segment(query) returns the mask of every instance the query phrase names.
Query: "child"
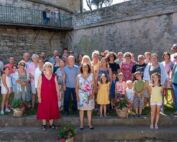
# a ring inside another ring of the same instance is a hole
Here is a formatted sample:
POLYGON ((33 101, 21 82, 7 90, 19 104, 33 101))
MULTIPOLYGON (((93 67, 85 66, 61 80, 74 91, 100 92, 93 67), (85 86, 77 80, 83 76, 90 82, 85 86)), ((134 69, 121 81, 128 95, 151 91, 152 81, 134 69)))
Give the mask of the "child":
POLYGON ((111 108, 112 110, 114 105, 111 103, 114 101, 115 97, 115 87, 117 80, 117 74, 118 73, 114 72, 112 74, 112 81, 110 87, 110 96, 111 104, 111 108))
POLYGON ((126 82, 124 81, 123 80, 123 74, 121 71, 118 75, 118 77, 119 81, 116 83, 115 87, 116 99, 118 99, 122 97, 124 95, 125 95, 126 86, 126 82))
POLYGON ((126 89, 126 96, 128 100, 129 106, 129 111, 132 110, 133 99, 134 97, 133 82, 131 80, 127 80, 126 83, 127 88, 126 89))
POLYGON ((9 67, 5 66, 7 67, 4 67, 3 72, 1 83, 1 92, 2 96, 1 111, 1 115, 4 115, 4 105, 5 107, 5 112, 10 112, 10 109, 8 107, 8 102, 9 96, 11 92, 12 88, 11 90, 11 80, 9 76, 10 71, 9 67))
POLYGON ((144 92, 145 88, 146 84, 145 86, 145 82, 146 81, 142 80, 142 76, 140 71, 136 71, 134 75, 136 80, 134 82, 134 91, 135 91, 133 103, 134 108, 136 112, 136 116, 140 117, 142 113, 142 109, 144 106, 144 92))
POLYGON ((109 98, 109 88, 110 88, 109 84, 108 79, 107 79, 105 74, 102 74, 101 76, 101 80, 102 81, 98 82, 98 89, 97 102, 100 106, 100 117, 103 117, 103 109, 104 111, 104 117, 108 116, 106 114, 106 105, 108 105, 110 103, 109 98))
POLYGON ((160 84, 160 75, 157 73, 153 73, 151 77, 152 83, 150 86, 151 96, 150 102, 151 108, 151 121, 150 128, 153 129, 153 128, 158 129, 158 123, 160 115, 160 109, 162 105, 162 98, 163 88, 160 84))

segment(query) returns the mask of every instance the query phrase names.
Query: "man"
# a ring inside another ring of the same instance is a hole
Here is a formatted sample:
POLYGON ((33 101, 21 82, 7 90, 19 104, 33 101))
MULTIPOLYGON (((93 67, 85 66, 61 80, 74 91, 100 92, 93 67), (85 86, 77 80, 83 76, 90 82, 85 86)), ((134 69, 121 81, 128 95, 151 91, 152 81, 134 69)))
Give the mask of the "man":
POLYGON ((25 62, 25 66, 27 70, 28 68, 28 67, 31 62, 30 57, 30 53, 29 52, 25 52, 23 55, 23 59, 25 62))
POLYGON ((9 63, 4 66, 8 66, 10 70, 10 74, 14 73, 15 60, 13 56, 10 56, 8 60, 9 63))
POLYGON ((71 96, 72 94, 72 102, 73 100, 72 107, 73 112, 74 114, 77 110, 77 102, 75 89, 77 74, 78 76, 78 66, 75 65, 75 59, 73 55, 68 56, 68 60, 67 58, 68 63, 64 68, 65 76, 66 74, 65 80, 64 91, 65 89, 64 102, 64 109, 67 114, 69 114, 69 104, 71 96))
POLYGON ((53 55, 50 59, 49 57, 49 62, 53 64, 54 66, 55 62, 55 57, 58 56, 59 56, 59 54, 57 50, 55 50, 53 51, 53 55))
POLYGON ((118 52, 117 55, 117 59, 114 61, 118 64, 121 65, 121 64, 123 60, 123 53, 122 52, 118 52))
POLYGON ((145 67, 146 67, 145 61, 145 57, 142 55, 138 55, 138 64, 137 62, 134 66, 133 64, 132 73, 133 74, 138 71, 140 71, 142 75, 143 75, 145 67))
POLYGON ((175 58, 174 57, 177 52, 177 44, 173 44, 173 47, 172 45, 171 49, 173 53, 172 55, 171 53, 171 60, 174 64, 175 62, 175 58))

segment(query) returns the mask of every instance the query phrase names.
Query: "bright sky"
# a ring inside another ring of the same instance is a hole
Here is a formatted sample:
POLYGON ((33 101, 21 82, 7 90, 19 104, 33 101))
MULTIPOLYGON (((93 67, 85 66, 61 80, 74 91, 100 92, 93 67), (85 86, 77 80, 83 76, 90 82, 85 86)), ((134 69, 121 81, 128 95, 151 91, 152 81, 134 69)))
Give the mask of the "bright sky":
MULTIPOLYGON (((113 0, 113 3, 111 4, 115 4, 127 1, 129 0, 113 0)), ((88 6, 87 8, 86 0, 83 0, 83 8, 87 10, 89 10, 88 6)))

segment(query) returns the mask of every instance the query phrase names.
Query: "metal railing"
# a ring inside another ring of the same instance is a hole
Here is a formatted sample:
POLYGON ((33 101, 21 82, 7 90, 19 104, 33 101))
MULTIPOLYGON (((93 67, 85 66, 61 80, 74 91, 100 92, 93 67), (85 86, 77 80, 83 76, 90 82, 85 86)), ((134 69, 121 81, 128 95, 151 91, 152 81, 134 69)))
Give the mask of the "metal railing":
POLYGON ((37 27, 62 29, 72 29, 72 15, 68 12, 66 12, 62 10, 52 12, 39 10, 33 9, 23 8, 19 7, 5 6, 0 5, 0 24, 3 25, 3 24, 8 25, 15 25, 28 26, 37 27))

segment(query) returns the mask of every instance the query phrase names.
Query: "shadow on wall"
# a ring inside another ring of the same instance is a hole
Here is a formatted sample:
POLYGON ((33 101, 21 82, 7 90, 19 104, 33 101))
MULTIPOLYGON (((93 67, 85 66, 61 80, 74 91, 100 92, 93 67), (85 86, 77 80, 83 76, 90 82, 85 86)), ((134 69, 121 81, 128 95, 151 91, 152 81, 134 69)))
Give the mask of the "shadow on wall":
POLYGON ((92 52, 95 50, 97 50, 102 51, 103 49, 104 48, 100 45, 102 45, 102 41, 103 39, 100 34, 96 34, 91 37, 86 35, 82 36, 80 40, 74 47, 74 52, 80 54, 78 53, 86 54, 90 56, 91 56, 92 52))

